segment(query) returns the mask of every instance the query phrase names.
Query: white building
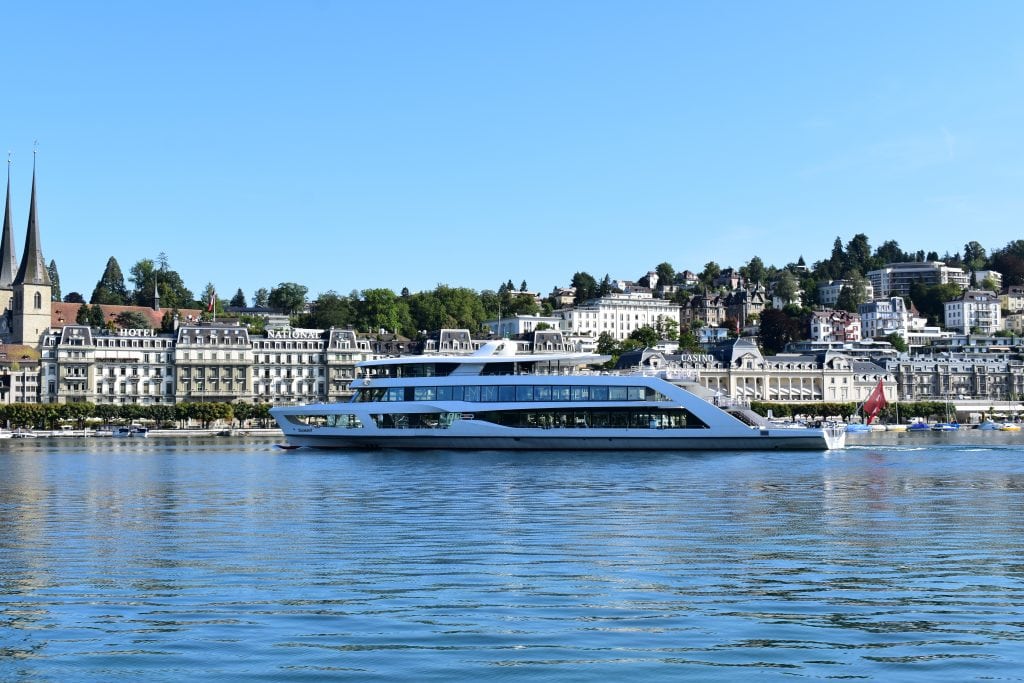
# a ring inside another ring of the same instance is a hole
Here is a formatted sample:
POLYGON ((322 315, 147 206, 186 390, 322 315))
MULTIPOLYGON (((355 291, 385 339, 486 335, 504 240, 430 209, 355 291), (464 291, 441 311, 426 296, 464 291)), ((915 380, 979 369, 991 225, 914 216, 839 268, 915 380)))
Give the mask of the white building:
POLYGON ((681 307, 665 300, 653 298, 649 293, 635 293, 631 294, 613 294, 589 301, 585 304, 572 308, 556 310, 552 315, 559 320, 559 327, 564 334, 575 335, 591 333, 597 336, 605 331, 619 341, 627 339, 631 332, 642 327, 651 327, 657 329, 672 320, 677 327, 680 322, 681 307))
POLYGON ((867 276, 873 287, 875 297, 888 298, 894 296, 909 296, 912 284, 919 282, 927 286, 940 284, 955 283, 966 289, 969 285, 970 277, 961 268, 948 266, 939 260, 932 262, 909 262, 888 264, 883 268, 868 272, 867 276))
POLYGON ((979 270, 974 272, 974 280, 975 286, 980 288, 985 280, 991 280, 995 285, 997 291, 1002 290, 1002 273, 992 270, 979 270))
POLYGON ((944 303, 945 311, 945 327, 966 334, 976 330, 983 334, 992 334, 1002 329, 999 297, 991 292, 978 290, 969 290, 957 299, 944 303))
POLYGON ((116 333, 95 333, 89 326, 69 325, 62 328, 50 329, 44 337, 41 347, 41 403, 89 402, 100 404, 135 404, 150 405, 164 403, 173 405, 175 401, 175 376, 174 337, 161 335, 150 329, 136 329, 120 330, 116 333))
MULTIPOLYGON (((832 308, 836 306, 841 292, 844 288, 853 286, 852 280, 839 279, 818 286, 818 303, 827 308, 832 308)), ((870 282, 864 283, 864 301, 870 301, 874 299, 874 288, 870 282)))
POLYGON ((910 326, 910 314, 906 307, 904 300, 900 297, 891 297, 886 300, 873 301, 859 305, 858 310, 861 320, 862 334, 864 338, 870 338, 874 339, 886 337, 890 334, 895 333, 905 337, 910 326))
POLYGON ((545 316, 518 314, 517 315, 504 317, 497 319, 485 321, 484 324, 492 333, 502 337, 506 336, 511 337, 533 333, 541 323, 547 324, 551 329, 558 329, 561 319, 555 316, 545 316))
POLYGON ((861 337, 861 321, 859 315, 840 310, 814 311, 810 323, 810 340, 817 342, 838 342, 842 343, 859 341, 861 337))

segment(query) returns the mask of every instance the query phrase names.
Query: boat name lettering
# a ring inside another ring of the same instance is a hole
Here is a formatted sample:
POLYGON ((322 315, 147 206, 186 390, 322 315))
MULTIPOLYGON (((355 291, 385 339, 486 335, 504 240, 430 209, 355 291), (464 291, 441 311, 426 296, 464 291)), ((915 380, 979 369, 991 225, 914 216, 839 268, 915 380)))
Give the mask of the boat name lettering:
POLYGON ((156 336, 156 331, 153 329, 122 329, 118 330, 118 335, 126 337, 151 337, 156 336))
POLYGON ((319 339, 322 333, 318 330, 300 330, 294 329, 292 330, 271 330, 267 332, 268 338, 275 339, 319 339))

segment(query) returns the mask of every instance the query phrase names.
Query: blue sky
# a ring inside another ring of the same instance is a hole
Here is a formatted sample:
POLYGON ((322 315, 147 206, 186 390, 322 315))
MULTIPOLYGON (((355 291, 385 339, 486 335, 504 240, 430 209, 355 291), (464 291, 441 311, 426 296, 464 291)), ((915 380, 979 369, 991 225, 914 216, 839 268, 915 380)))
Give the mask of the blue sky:
POLYGON ((739 267, 757 254, 768 264, 827 258, 835 238, 866 233, 873 247, 895 238, 905 250, 958 251, 971 239, 991 250, 1024 236, 1024 3, 864 2, 294 2, 14 3, 3 9, 2 141, 13 153, 13 192, 19 259, 27 211, 33 142, 38 139, 40 218, 45 258, 57 261, 63 290, 90 294, 110 255, 123 268, 163 252, 196 295, 211 281, 223 297, 291 281, 316 293, 377 287, 429 289, 440 283, 491 290, 508 279, 547 292, 579 271, 636 279, 662 261, 698 272, 708 260, 739 267))

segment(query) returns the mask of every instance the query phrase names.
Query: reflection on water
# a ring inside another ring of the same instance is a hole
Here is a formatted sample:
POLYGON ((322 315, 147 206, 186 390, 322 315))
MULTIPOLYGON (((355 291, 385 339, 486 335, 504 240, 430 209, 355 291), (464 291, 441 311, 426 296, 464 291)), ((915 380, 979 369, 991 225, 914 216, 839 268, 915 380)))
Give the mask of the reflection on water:
POLYGON ((45 440, 2 444, 0 454, 0 681, 220 678, 226 680, 350 680, 528 678, 554 680, 626 679, 855 678, 882 680, 1021 680, 1024 661, 1024 456, 1018 435, 997 434, 997 438, 887 436, 832 453, 580 454, 280 452, 269 441, 187 440, 45 440))

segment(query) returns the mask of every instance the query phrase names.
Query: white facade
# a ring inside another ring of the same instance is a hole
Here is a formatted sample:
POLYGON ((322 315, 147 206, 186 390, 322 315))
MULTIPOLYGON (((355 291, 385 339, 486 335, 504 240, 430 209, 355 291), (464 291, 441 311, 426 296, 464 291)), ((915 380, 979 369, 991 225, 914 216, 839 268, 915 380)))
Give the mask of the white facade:
POLYGON ((670 320, 679 326, 681 307, 665 300, 653 298, 650 294, 635 293, 633 294, 614 294, 592 300, 583 305, 573 308, 556 310, 552 315, 558 319, 560 330, 566 334, 584 334, 591 333, 597 336, 605 331, 619 341, 627 339, 631 332, 642 327, 651 327, 656 329, 670 320))
MULTIPOLYGON (((842 289, 853 285, 850 280, 835 280, 823 285, 818 286, 818 302, 823 306, 829 308, 833 307, 837 304, 842 289)), ((870 282, 865 282, 864 289, 865 300, 870 301, 874 299, 874 288, 870 282)))
POLYGON ((812 314, 810 325, 810 340, 817 342, 855 342, 861 340, 861 321, 858 315, 843 311, 830 310, 828 311, 817 311, 812 314))
POLYGON ((944 262, 937 261, 933 262, 912 262, 888 264, 884 268, 868 272, 867 276, 873 287, 875 297, 888 298, 894 296, 909 296, 911 285, 917 282, 927 285, 954 283, 964 288, 968 288, 970 277, 961 268, 948 266, 944 262))
POLYGON ((1001 315, 999 298, 994 294, 988 291, 970 290, 957 299, 945 303, 945 327, 966 334, 976 330, 983 334, 992 334, 1002 329, 1001 315))
POLYGON ((555 316, 519 315, 503 317, 499 320, 488 320, 483 324, 494 334, 501 336, 516 336, 534 332, 539 324, 544 323, 553 329, 558 329, 561 319, 555 316))
POLYGON ((980 288, 983 282, 987 279, 991 280, 996 284, 997 291, 1002 289, 1002 273, 992 270, 979 270, 974 272, 974 281, 976 286, 980 288))
POLYGON ((910 315, 904 301, 901 297, 892 297, 888 299, 861 304, 857 309, 861 319, 862 334, 864 338, 881 338, 893 333, 899 334, 905 337, 910 324, 910 315))
POLYGON ((40 380, 41 401, 45 403, 86 401, 98 404, 175 404, 175 372, 174 339, 149 329, 120 330, 117 334, 96 334, 87 326, 71 325, 58 329, 51 329, 44 337, 41 349, 40 380))

